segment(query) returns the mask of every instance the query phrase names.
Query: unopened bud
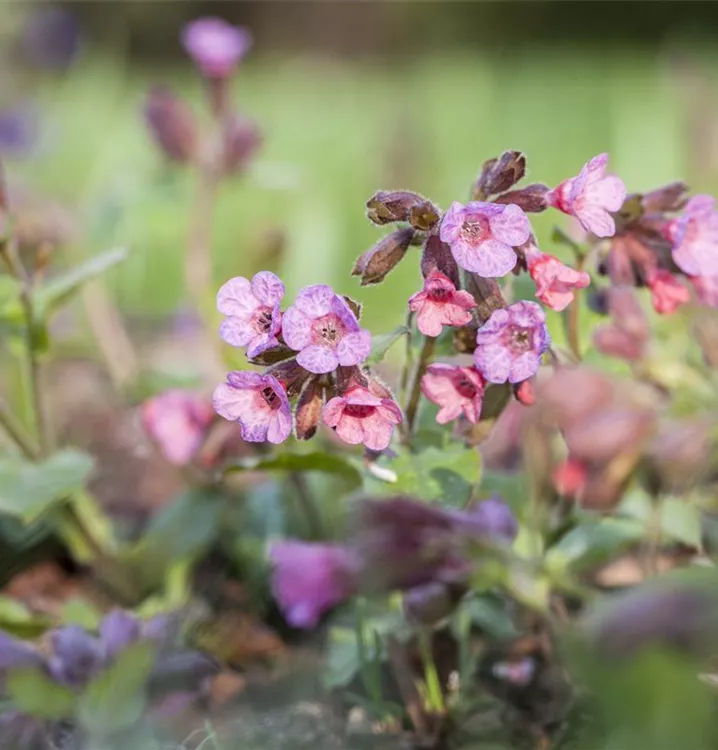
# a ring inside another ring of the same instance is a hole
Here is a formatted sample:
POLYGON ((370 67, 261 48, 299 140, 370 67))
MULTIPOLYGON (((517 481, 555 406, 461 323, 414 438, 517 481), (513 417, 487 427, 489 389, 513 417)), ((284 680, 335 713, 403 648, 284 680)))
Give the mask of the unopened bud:
POLYGON ((658 213, 678 211, 683 208, 687 200, 688 186, 683 182, 675 182, 643 195, 642 200, 642 204, 643 208, 646 213, 658 213))
POLYGON ((419 194, 407 191, 379 191, 367 201, 367 216, 374 224, 383 225, 390 223, 409 221, 411 210, 414 206, 431 205, 419 194))
POLYGON ((544 211, 547 207, 546 196, 549 191, 549 187, 543 184, 537 183, 518 190, 506 192, 494 199, 494 202, 500 204, 514 204, 518 206, 526 212, 537 213, 544 211))
POLYGON ((529 380, 525 380, 513 386, 514 394, 517 401, 518 401, 526 406, 532 406, 536 400, 535 390, 531 381, 529 380))
POLYGON ((587 470, 583 463, 574 458, 569 458, 555 466, 552 472, 551 477, 554 489, 561 495, 573 497, 580 495, 585 486, 587 477, 587 470))
POLYGON ((318 379, 314 379, 307 384, 301 395, 297 404, 296 415, 296 435, 298 439, 303 440, 311 439, 316 433, 319 423, 324 400, 324 388, 318 379))
POLYGON ((379 283, 388 275, 403 258, 411 242, 415 230, 411 228, 404 228, 396 231, 385 237, 358 258, 352 271, 352 276, 361 276, 361 286, 379 283))
POLYGON ((195 118, 191 111, 180 98, 174 95, 170 90, 163 87, 155 87, 149 93, 144 110, 145 119, 150 133, 158 146, 169 159, 181 163, 191 162, 196 152, 197 146, 197 135, 195 118))
POLYGON ((484 200, 489 196, 504 192, 520 181, 525 176, 526 162, 524 155, 518 151, 506 151, 497 159, 492 159, 485 162, 482 167, 482 172, 476 181, 472 190, 472 200, 484 200))
POLYGON ((262 136, 256 124, 249 120, 240 116, 235 116, 229 120, 225 127, 224 138, 224 153, 223 166, 226 174, 236 174, 243 171, 262 143, 262 136))
POLYGON ((291 359, 280 363, 270 369, 269 374, 273 375, 284 387, 290 399, 298 395, 311 374, 297 363, 296 359, 291 359))
POLYGON ((460 288, 460 281, 459 270, 450 248, 448 244, 441 241, 438 235, 432 234, 427 239, 424 245, 421 262, 421 268, 422 274, 425 278, 435 271, 439 271, 449 278, 456 288, 460 288))

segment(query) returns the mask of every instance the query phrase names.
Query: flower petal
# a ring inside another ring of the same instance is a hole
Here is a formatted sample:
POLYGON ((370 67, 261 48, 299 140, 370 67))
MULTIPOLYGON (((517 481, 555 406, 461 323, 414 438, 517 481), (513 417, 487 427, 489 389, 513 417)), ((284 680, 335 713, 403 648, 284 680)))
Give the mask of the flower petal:
POLYGON ((339 360, 335 351, 328 347, 317 345, 311 345, 301 350, 297 356, 297 362, 308 371, 315 374, 322 374, 334 371, 339 366, 339 360))
POLYGON ((254 276, 251 283, 252 292, 259 302, 268 306, 274 306, 281 302, 285 293, 285 285, 276 275, 268 271, 261 271, 254 276))
POLYGON ((371 335, 368 330, 363 329, 361 330, 344 336, 337 347, 336 354, 339 363, 343 366, 350 366, 358 364, 366 360, 371 352, 372 342, 371 335))
POLYGON ((284 314, 282 318, 282 335, 287 345, 292 349, 299 351, 310 345, 312 340, 311 321, 307 315, 296 306, 291 306, 284 314))
POLYGON ((217 308, 220 313, 228 316, 232 315, 246 317, 251 317, 251 314, 259 304, 252 293, 249 280, 243 277, 236 277, 229 280, 222 285, 217 294, 217 308))
POLYGON ((514 204, 508 204, 501 213, 491 217, 489 221, 492 235, 498 241, 514 247, 523 244, 529 239, 531 232, 530 221, 522 209, 514 204))

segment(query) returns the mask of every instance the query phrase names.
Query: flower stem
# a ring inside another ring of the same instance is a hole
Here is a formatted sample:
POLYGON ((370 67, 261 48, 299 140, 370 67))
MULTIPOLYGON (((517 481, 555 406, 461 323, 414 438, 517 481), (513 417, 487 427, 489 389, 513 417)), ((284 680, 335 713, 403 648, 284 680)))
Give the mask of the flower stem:
MULTIPOLYGON (((580 289, 574 290, 574 298, 568 310, 568 341, 569 347, 572 353, 579 362, 582 360, 580 340, 580 330, 579 326, 580 320, 580 289)), ((577 254, 576 268, 579 272, 583 270, 584 258, 583 254, 577 254)))
POLYGON ((424 342, 415 372, 411 394, 406 409, 406 440, 410 440, 413 431, 418 409, 421 393, 421 381, 431 360, 434 351, 436 339, 432 337, 424 336, 424 342))
POLYGON ((37 458, 39 454, 39 448, 33 444, 32 439, 25 432, 22 426, 10 411, 6 403, 0 399, 0 425, 10 438, 23 454, 27 458, 33 460, 37 458))
POLYGON ((422 660, 424 666, 426 693, 428 708, 432 713, 441 714, 445 713, 445 704, 440 680, 431 648, 431 637, 430 633, 422 631, 419 635, 419 641, 422 660))
POLYGON ((289 479, 296 491, 298 500, 310 534, 313 539, 320 540, 324 538, 324 533, 322 518, 308 484, 304 475, 299 472, 290 472, 289 479))

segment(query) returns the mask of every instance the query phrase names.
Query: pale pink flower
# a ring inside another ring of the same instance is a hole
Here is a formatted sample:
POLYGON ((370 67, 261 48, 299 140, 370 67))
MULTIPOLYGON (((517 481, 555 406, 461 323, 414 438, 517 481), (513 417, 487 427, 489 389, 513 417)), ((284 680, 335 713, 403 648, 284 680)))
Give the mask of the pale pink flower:
POLYGON ((394 427, 402 421, 402 414, 398 405, 390 398, 382 398, 373 394, 361 385, 353 385, 341 396, 334 397, 323 408, 323 422, 334 429, 339 438, 349 444, 363 444, 371 450, 378 451, 386 449, 390 442, 394 427))
POLYGON ((263 271, 256 274, 251 281, 243 277, 232 278, 221 287, 217 295, 217 309, 226 316, 220 327, 220 336, 228 344, 238 347, 247 346, 247 355, 252 359, 268 349, 278 345, 277 335, 281 326, 280 304, 285 292, 284 284, 276 275, 268 271, 263 271))
POLYGON ((214 390, 213 401, 214 409, 223 418, 240 423, 242 439, 249 442, 268 442, 278 444, 287 439, 292 431, 292 418, 290 406, 285 390, 276 378, 270 374, 263 375, 257 372, 237 371, 228 373, 226 383, 221 384, 214 390))
POLYGON ((711 276, 718 275, 718 213, 715 209, 715 199, 708 195, 696 195, 686 205, 682 215, 669 222, 666 226, 666 234, 673 243, 672 256, 675 263, 686 275, 711 276))
POLYGON ((672 273, 664 269, 659 269, 652 272, 647 279, 647 285, 651 291, 651 299, 654 310, 660 314, 673 314, 681 305, 690 302, 690 294, 688 288, 672 273))
POLYGON ((625 201, 626 193, 625 185, 618 177, 606 174, 608 154, 603 153, 590 160, 576 177, 565 180, 546 196, 547 203, 565 213, 577 218, 585 230, 599 237, 611 237, 615 232, 615 222, 611 214, 619 210, 625 201))
POLYGON ((574 300, 573 290, 587 287, 590 283, 590 276, 585 272, 576 270, 564 264, 555 257, 540 251, 535 245, 530 245, 525 252, 528 270, 537 287, 536 296, 543 304, 555 311, 562 311, 574 300))
POLYGON ((477 305, 471 294, 463 290, 457 291, 456 287, 447 276, 438 271, 433 271, 426 277, 423 290, 413 295, 409 300, 409 306, 412 311, 417 313, 417 325, 421 333, 427 336, 435 337, 440 335, 444 325, 451 326, 463 326, 470 322, 472 316, 469 311, 477 305))
POLYGON ((172 389, 149 399, 142 406, 141 414, 145 430, 157 445, 165 458, 174 465, 185 465, 191 461, 199 449, 206 435, 207 430, 213 419, 212 407, 207 400, 191 392, 177 389, 172 389))
POLYGON ((219 18, 208 17, 193 21, 186 26, 182 34, 182 42, 187 52, 204 75, 210 78, 225 78, 231 74, 252 45, 252 36, 247 29, 234 26, 219 18))
POLYGON ((480 417, 485 384, 484 379, 478 371, 472 367, 451 366, 447 364, 437 363, 429 366, 421 382, 421 390, 425 397, 440 407, 436 420, 440 424, 445 424, 456 419, 462 414, 473 424, 477 423, 480 417))
POLYGON ((718 308, 718 275, 709 275, 705 276, 692 276, 688 278, 694 287, 699 301, 703 304, 711 307, 718 308))
POLYGON ((517 257, 513 248, 527 242, 531 232, 529 219, 521 208, 513 204, 502 205, 493 203, 471 202, 465 205, 454 202, 444 216, 440 228, 440 239, 450 245, 452 253, 458 265, 466 270, 474 272, 483 277, 500 277, 511 271, 517 263, 517 257))
POLYGON ((371 350, 371 334, 366 330, 360 328, 356 317, 344 299, 334 293, 331 287, 324 285, 307 286, 300 291, 294 303, 284 314, 282 325, 284 339, 288 346, 298 352, 297 362, 308 371, 317 374, 332 372, 340 365, 349 366, 360 364, 367 358, 371 350))

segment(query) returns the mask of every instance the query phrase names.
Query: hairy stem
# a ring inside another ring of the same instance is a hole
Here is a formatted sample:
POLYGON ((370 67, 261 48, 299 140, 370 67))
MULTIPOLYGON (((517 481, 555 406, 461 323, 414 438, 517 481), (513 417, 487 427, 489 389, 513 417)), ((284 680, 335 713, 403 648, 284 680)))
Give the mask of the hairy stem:
POLYGON ((436 338, 425 336, 424 342, 414 375, 414 379, 411 394, 406 409, 406 440, 410 440, 413 431, 418 409, 421 393, 421 381, 431 360, 435 346, 436 338))

